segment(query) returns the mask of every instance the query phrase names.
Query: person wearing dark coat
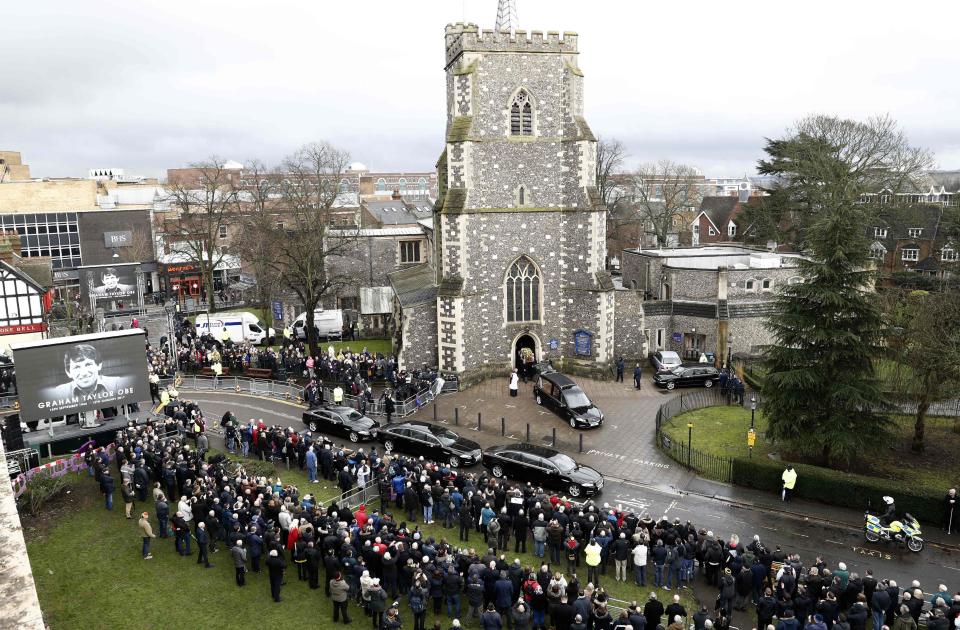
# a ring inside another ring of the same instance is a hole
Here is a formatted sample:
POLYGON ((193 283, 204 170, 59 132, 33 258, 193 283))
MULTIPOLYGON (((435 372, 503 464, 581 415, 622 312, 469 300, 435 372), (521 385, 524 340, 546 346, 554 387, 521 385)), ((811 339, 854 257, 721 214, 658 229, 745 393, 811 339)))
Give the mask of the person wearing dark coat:
POLYGON ((284 556, 275 549, 270 551, 265 563, 268 569, 271 593, 272 598, 276 602, 282 601, 280 596, 286 562, 284 556))
POLYGON ((196 539, 199 551, 198 554, 197 564, 203 563, 207 569, 213 566, 209 562, 208 550, 210 538, 206 530, 206 524, 202 522, 198 524, 196 535, 196 539))
POLYGON ((886 613, 889 609, 891 604, 890 600, 890 596, 887 590, 881 587, 876 589, 873 593, 870 602, 871 611, 873 619, 874 628, 880 628, 884 625, 886 613))
POLYGON ((777 601, 772 595, 772 590, 768 587, 756 605, 757 617, 757 628, 765 628, 771 624, 772 620, 776 613, 777 607, 777 601))
POLYGON ((866 630, 866 625, 868 616, 868 611, 866 605, 861 601, 857 601, 847 610, 847 619, 851 630, 866 630))
POLYGON ((644 616, 646 619, 647 628, 653 630, 661 623, 661 619, 664 613, 664 608, 661 602, 656 599, 655 593, 651 593, 649 601, 645 605, 643 611, 644 616))
POLYGON ((491 602, 487 607, 487 609, 481 616, 480 620, 481 630, 502 630, 501 615, 495 610, 494 606, 491 602))
POLYGON ((110 474, 108 469, 105 468, 100 476, 100 491, 105 495, 105 508, 108 510, 112 510, 113 504, 113 496, 115 489, 115 483, 113 478, 110 474))
POLYGON ((498 579, 494 582, 493 591, 492 602, 498 612, 507 616, 514 601, 514 592, 512 582, 508 579, 506 571, 501 571, 498 579))
POLYGON ((560 603, 553 606, 550 611, 550 617, 552 625, 558 630, 569 630, 575 616, 576 612, 574 608, 568 601, 566 595, 562 595, 560 603))
POLYGON ((319 589, 319 577, 320 553, 313 541, 309 541, 304 552, 305 560, 310 589, 319 589))

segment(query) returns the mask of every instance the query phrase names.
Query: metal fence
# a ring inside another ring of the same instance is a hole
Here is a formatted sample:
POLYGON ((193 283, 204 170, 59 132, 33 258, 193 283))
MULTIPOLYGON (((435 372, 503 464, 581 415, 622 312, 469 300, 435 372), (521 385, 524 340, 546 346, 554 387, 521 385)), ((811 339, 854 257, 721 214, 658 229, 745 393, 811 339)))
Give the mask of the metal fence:
POLYGON ((347 492, 324 502, 324 505, 329 506, 335 504, 342 507, 345 504, 351 511, 362 505, 367 505, 374 501, 380 497, 379 486, 377 479, 373 478, 363 486, 354 488, 347 492))
POLYGON ((657 413, 655 439, 657 448, 677 462, 710 478, 729 483, 733 480, 733 459, 709 454, 696 449, 687 441, 679 441, 671 438, 662 431, 662 424, 683 412, 706 407, 722 405, 737 405, 749 409, 755 404, 759 408, 762 402, 760 393, 752 390, 745 392, 742 401, 729 392, 724 392, 717 388, 710 388, 687 393, 683 392, 660 406, 657 413))
MULTIPOLYGON (((209 392, 218 391, 256 395, 299 403, 303 403, 304 388, 296 383, 234 376, 223 376, 219 377, 195 375, 183 375, 176 378, 176 382, 171 378, 161 380, 160 387, 167 387, 171 385, 178 390, 209 392)), ((400 418, 408 416, 434 400, 433 392, 426 391, 402 401, 395 401, 393 417, 400 418)), ((366 402, 366 415, 371 416, 385 416, 385 402, 375 398, 373 402, 366 402)), ((357 409, 361 407, 361 397, 344 394, 342 404, 357 409)), ((324 401, 333 401, 333 390, 324 387, 324 401)))

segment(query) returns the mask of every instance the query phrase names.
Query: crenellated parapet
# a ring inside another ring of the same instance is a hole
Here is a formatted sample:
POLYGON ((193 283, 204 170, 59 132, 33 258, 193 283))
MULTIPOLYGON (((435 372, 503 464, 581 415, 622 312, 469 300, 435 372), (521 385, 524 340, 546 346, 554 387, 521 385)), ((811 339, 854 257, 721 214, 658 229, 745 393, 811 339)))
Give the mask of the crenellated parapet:
POLYGON ((480 29, 476 24, 459 22, 455 24, 448 24, 445 31, 446 43, 446 62, 447 68, 465 52, 503 52, 558 53, 577 54, 578 36, 576 32, 540 31, 529 31, 519 30, 498 32, 492 29, 480 29))

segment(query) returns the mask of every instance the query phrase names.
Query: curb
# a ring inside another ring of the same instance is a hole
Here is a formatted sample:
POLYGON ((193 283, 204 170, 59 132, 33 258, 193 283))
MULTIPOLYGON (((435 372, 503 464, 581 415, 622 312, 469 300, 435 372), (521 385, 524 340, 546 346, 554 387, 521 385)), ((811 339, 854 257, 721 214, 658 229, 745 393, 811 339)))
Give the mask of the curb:
MULTIPOLYGON (((841 521, 819 516, 805 514, 789 510, 775 508, 765 505, 742 500, 717 494, 706 494, 693 491, 681 490, 680 493, 719 501, 739 508, 782 515, 794 519, 818 522, 853 531, 859 532, 863 529, 846 521, 841 521)), ((949 551, 960 552, 960 543, 952 545, 924 539, 924 545, 930 546, 949 551)))

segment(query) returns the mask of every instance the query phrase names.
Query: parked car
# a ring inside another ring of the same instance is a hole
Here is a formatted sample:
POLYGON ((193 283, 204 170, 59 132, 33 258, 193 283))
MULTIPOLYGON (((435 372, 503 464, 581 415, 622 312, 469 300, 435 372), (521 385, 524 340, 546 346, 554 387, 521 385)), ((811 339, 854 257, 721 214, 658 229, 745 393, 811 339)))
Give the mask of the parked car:
POLYGON ((569 422, 570 426, 574 428, 588 428, 601 426, 603 419, 603 414, 590 400, 582 389, 568 376, 555 372, 538 374, 533 390, 537 404, 550 408, 561 417, 569 422))
POLYGON ((344 406, 327 405, 304 412, 302 416, 303 421, 310 431, 338 435, 348 438, 353 443, 375 439, 379 431, 380 423, 364 415, 352 408, 344 406))
POLYGON ((678 367, 670 372, 659 372, 654 375, 653 379, 656 386, 671 390, 677 387, 701 386, 709 388, 719 381, 720 371, 716 368, 708 365, 700 364, 696 365, 678 367))
POLYGON ((483 464, 494 477, 501 478, 505 477, 519 481, 528 481, 544 488, 556 490, 574 497, 597 494, 603 487, 603 477, 598 471, 579 464, 567 455, 551 448, 527 443, 494 446, 483 453, 483 464))
POLYGON ((671 351, 659 351, 650 355, 650 363, 656 372, 668 372, 682 365, 682 361, 678 353, 671 351))
POLYGON ((447 462, 451 467, 470 466, 480 462, 482 454, 479 444, 460 435, 444 427, 421 422, 411 421, 382 427, 377 434, 387 452, 399 451, 440 462, 447 462))

